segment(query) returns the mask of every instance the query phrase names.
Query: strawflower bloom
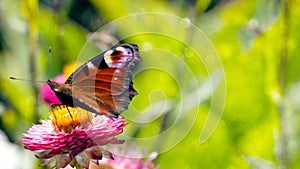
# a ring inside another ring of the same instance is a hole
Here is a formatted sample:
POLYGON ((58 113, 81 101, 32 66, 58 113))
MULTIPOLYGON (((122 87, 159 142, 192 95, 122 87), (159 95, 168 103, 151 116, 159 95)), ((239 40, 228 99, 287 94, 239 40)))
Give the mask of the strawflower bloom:
POLYGON ((153 160, 157 157, 157 153, 155 152, 151 153, 150 155, 146 156, 147 152, 141 152, 139 148, 134 144, 126 145, 125 146, 124 144, 119 147, 111 147, 111 149, 110 149, 112 153, 113 159, 109 158, 105 158, 98 162, 98 164, 92 163, 91 164, 89 169, 156 169, 159 167, 156 165, 154 165, 153 160))
POLYGON ((75 108, 64 106, 58 106, 52 110, 54 111, 49 113, 51 120, 41 120, 41 124, 37 124, 32 126, 21 140, 25 148, 38 154, 35 156, 44 160, 43 165, 54 163, 54 168, 62 168, 68 165, 74 166, 79 165, 84 168, 88 168, 91 161, 95 160, 98 161, 103 157, 112 158, 111 153, 100 146, 103 146, 109 144, 120 144, 124 142, 114 137, 122 133, 123 129, 126 125, 123 118, 119 118, 111 119, 101 115, 95 116, 91 113, 79 108, 75 108))

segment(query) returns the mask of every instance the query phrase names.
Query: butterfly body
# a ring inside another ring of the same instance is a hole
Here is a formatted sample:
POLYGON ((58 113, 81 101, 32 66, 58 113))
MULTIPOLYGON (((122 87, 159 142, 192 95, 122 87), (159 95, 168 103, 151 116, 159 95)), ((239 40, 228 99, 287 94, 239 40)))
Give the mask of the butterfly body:
POLYGON ((76 107, 77 106, 97 114, 102 114, 111 117, 117 117, 122 112, 127 109, 131 100, 137 93, 133 87, 132 78, 132 72, 135 65, 142 60, 139 54, 137 45, 131 44, 123 44, 106 51, 88 61, 73 72, 68 78, 64 84, 61 84, 48 80, 47 83, 54 92, 62 104, 72 107, 76 107))

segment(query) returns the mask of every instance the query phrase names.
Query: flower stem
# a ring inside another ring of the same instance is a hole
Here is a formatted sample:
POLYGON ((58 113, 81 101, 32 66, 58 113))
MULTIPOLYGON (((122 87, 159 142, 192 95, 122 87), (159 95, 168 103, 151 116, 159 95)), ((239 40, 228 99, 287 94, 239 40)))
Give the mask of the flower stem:
POLYGON ((36 57, 37 46, 38 36, 38 1, 36 0, 28 0, 23 2, 23 13, 28 22, 28 27, 29 27, 28 31, 29 37, 28 42, 29 46, 28 53, 29 65, 29 69, 30 79, 32 80, 31 85, 34 97, 34 122, 37 122, 39 118, 38 107, 39 102, 38 99, 38 87, 36 83, 34 82, 36 79, 36 61, 35 63, 36 57))

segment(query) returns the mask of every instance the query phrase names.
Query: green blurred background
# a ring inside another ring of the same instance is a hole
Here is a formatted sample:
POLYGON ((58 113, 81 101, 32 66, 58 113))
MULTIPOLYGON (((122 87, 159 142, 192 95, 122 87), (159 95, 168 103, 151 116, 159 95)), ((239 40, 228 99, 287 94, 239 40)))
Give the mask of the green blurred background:
MULTIPOLYGON (((26 130, 40 119, 47 119, 47 112, 51 111, 49 107, 39 99, 39 83, 32 83, 8 80, 10 76, 39 80, 50 79, 61 73, 66 64, 76 62, 81 51, 91 33, 111 22, 134 13, 149 12, 158 12, 170 14, 183 18, 187 18, 207 36, 218 53, 224 69, 226 85, 226 100, 222 118, 212 136, 204 142, 199 143, 199 135, 203 127, 211 105, 211 95, 190 111, 197 112, 183 118, 179 123, 183 126, 192 121, 194 126, 186 133, 174 130, 172 134, 184 136, 183 140, 158 156, 155 162, 159 164, 159 168, 210 169, 221 168, 232 169, 236 168, 255 169, 296 169, 300 168, 299 132, 300 88, 300 60, 298 47, 300 39, 299 26, 300 0, 249 0, 245 1, 229 0, 173 0, 157 1, 153 0, 107 1, 56 0, 54 1, 38 0, 17 1, 1 0, 0 5, 0 111, 0 126, 1 130, 0 143, 0 168, 6 169, 29 168, 38 168, 38 162, 32 153, 23 149, 19 139, 26 130), (53 63, 51 66, 47 48, 52 47, 53 63)), ((115 39, 138 44, 142 50, 151 44, 153 48, 161 48, 170 52, 176 57, 184 56, 183 61, 191 71, 194 79, 199 86, 189 86, 189 78, 178 64, 169 64, 168 60, 152 59, 151 52, 143 54, 144 60, 141 66, 160 64, 169 66, 172 74, 153 69, 142 71, 135 76, 135 88, 141 93, 134 98, 130 109, 123 113, 129 124, 123 133, 134 138, 144 138, 154 136, 170 128, 176 121, 175 107, 180 103, 182 98, 178 93, 190 93, 205 84, 210 74, 200 59, 191 52, 186 52, 181 42, 161 36, 145 35, 120 39, 122 31, 105 30, 98 40, 107 35, 114 40, 97 43, 98 53, 112 44, 115 39), (172 100, 171 107, 168 111, 146 124, 136 124, 132 119, 150 105, 163 100, 172 100)), ((122 30, 144 29, 136 25, 128 24, 122 30)), ((154 25, 154 29, 164 29, 164 22, 159 25, 154 25)), ((160 144, 165 140, 158 140, 154 149, 159 150, 160 144)))

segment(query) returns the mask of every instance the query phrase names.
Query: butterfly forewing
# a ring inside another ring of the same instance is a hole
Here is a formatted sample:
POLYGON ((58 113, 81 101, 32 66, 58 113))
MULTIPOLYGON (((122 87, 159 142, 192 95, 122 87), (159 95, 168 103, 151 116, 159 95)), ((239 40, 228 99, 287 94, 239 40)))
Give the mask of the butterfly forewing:
MULTIPOLYGON (((126 68, 112 68, 108 69, 101 69, 100 70, 90 69, 88 75, 79 75, 80 78, 78 78, 74 79, 72 84, 73 86, 73 93, 78 91, 79 92, 83 90, 85 91, 90 90, 93 92, 98 93, 103 93, 103 94, 107 93, 113 95, 118 95, 122 93, 126 90, 128 90, 129 86, 131 82, 131 75, 127 70, 126 68)), ((83 74, 85 73, 80 73, 83 74)))
POLYGON ((132 70, 137 62, 141 61, 138 51, 137 45, 131 44, 124 44, 106 51, 87 62, 74 71, 64 84, 49 84, 63 104, 70 106, 77 106, 92 112, 99 114, 103 114, 109 117, 115 117, 128 108, 128 106, 131 100, 137 93, 133 88, 132 77, 132 70), (69 103, 65 98, 69 98, 72 97, 73 103, 69 103), (71 88, 71 94, 69 90, 64 90, 62 89, 71 88), (68 93, 64 92, 68 91, 68 93))
POLYGON ((126 110, 131 98, 129 93, 132 89, 128 88, 131 84, 131 79, 125 68, 119 68, 118 72, 117 70, 112 68, 113 69, 105 69, 96 71, 92 70, 90 74, 84 78, 79 78, 78 82, 76 77, 73 82, 73 97, 93 108, 98 112, 101 112, 101 114, 106 114, 110 113, 116 115, 125 110, 126 110))

